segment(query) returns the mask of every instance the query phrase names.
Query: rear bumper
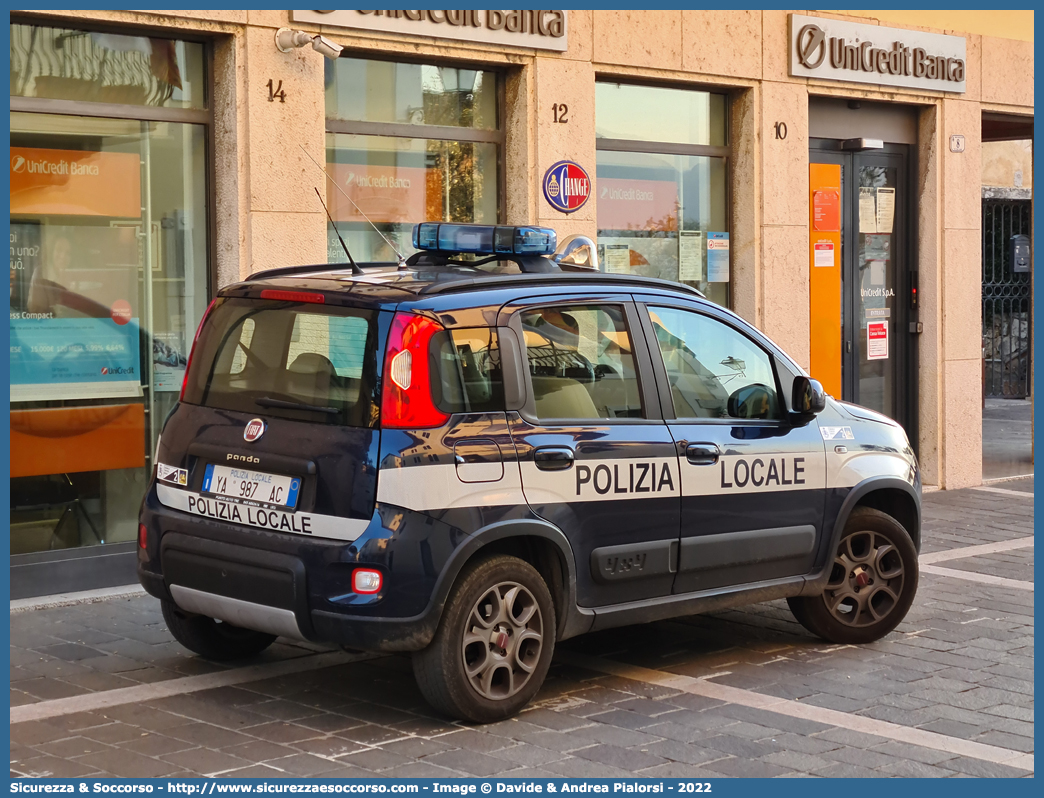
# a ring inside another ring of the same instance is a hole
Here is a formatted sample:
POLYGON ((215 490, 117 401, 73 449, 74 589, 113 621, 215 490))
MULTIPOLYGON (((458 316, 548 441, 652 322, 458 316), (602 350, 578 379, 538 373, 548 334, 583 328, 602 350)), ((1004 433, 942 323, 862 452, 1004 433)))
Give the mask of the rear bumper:
POLYGON ((430 642, 437 628, 441 609, 431 600, 420 614, 397 618, 381 610, 394 606, 386 597, 353 597, 348 586, 352 569, 362 561, 354 544, 267 532, 187 516, 159 505, 151 491, 140 516, 148 531, 147 548, 139 551, 138 578, 147 592, 157 598, 173 602, 186 611, 207 615, 241 626, 293 638, 375 652, 399 652, 420 650, 430 642), (351 605, 357 599, 362 607, 351 605))

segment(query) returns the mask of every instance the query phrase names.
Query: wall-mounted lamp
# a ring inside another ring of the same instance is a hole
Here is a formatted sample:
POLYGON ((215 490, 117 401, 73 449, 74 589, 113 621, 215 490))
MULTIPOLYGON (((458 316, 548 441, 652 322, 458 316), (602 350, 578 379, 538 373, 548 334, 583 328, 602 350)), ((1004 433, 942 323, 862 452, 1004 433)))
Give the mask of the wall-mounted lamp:
POLYGON ((279 28, 275 35, 275 42, 277 47, 281 52, 288 53, 295 49, 304 47, 310 44, 318 52, 328 59, 337 59, 340 55, 344 48, 321 35, 315 35, 302 31, 285 28, 279 28))

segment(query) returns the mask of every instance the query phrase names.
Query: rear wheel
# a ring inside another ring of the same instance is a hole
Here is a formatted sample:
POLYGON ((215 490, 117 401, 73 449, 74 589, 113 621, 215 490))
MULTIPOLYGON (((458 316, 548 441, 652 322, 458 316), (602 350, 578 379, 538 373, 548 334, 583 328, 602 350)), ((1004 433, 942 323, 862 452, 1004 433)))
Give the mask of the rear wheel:
POLYGON ((905 528, 889 515, 869 507, 856 507, 847 521, 836 551, 828 583, 823 595, 789 598, 788 603, 797 620, 809 631, 829 641, 844 644, 857 644, 875 641, 892 631, 905 617, 912 603, 918 584, 918 564, 916 548, 905 528))
POLYGON ((219 661, 241 659, 258 654, 273 643, 277 636, 238 627, 204 616, 185 613, 172 602, 161 600, 162 612, 168 628, 178 642, 195 653, 207 659, 219 661))
POLYGON ((553 652, 556 626, 552 598, 540 574, 528 563, 511 556, 498 555, 467 566, 451 593, 435 636, 427 648, 413 655, 414 674, 423 695, 433 707, 450 716, 477 722, 489 722, 514 715, 530 701, 544 681, 553 652))

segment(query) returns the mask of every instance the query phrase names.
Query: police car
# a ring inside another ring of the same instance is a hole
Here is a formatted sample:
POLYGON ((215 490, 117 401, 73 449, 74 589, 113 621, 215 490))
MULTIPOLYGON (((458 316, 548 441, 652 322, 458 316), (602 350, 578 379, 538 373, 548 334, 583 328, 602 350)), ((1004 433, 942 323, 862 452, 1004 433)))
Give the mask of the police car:
POLYGON ((165 422, 139 521, 138 574, 179 642, 205 658, 232 659, 255 655, 281 636, 378 652, 411 652, 418 685, 435 709, 480 723, 516 714, 542 686, 556 642, 587 632, 784 598, 801 624, 820 637, 840 643, 867 643, 892 631, 910 609, 917 585, 921 523, 919 470, 907 437, 894 420, 835 400, 758 330, 689 287, 657 279, 597 272, 594 242, 578 238, 558 252, 552 229, 425 223, 414 228, 415 254, 401 264, 323 265, 270 270, 220 290, 198 329, 179 402, 165 422))

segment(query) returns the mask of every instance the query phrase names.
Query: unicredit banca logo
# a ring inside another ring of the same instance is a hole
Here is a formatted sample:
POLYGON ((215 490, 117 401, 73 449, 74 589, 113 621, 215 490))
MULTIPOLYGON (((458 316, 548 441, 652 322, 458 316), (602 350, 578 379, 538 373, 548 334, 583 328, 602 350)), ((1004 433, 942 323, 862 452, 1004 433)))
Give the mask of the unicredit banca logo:
POLYGON ((134 367, 124 367, 119 366, 115 367, 101 367, 101 376, 110 376, 133 375, 135 371, 134 367))
POLYGON ((244 431, 244 440, 248 442, 253 442, 259 439, 264 434, 265 428, 265 424, 263 420, 259 418, 255 418, 248 422, 244 431))
POLYGON ((826 57, 827 51, 825 31, 817 26, 811 24, 803 27, 797 37, 797 55, 800 63, 811 70, 820 66, 826 57))
POLYGON ((25 171, 26 161, 23 156, 18 155, 12 158, 11 167, 13 172, 17 173, 21 173, 25 171))

